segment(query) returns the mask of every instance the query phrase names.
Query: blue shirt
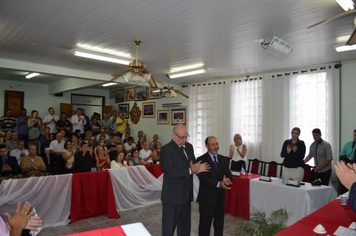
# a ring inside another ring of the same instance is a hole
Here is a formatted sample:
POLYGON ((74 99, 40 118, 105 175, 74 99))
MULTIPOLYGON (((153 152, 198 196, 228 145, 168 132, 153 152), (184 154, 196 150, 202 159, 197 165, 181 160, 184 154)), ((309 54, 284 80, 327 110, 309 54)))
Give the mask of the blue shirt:
MULTIPOLYGON (((7 155, 4 159, 4 157, 1 157, 1 162, 2 160, 1 166, 7 162, 7 157, 8 159, 7 155)), ((4 173, 3 169, 1 167, 1 173, 4 173)), ((11 167, 9 171, 11 174, 12 169, 11 167)))
POLYGON ((21 123, 21 121, 24 117, 25 116, 21 115, 17 118, 18 132, 20 134, 28 134, 28 131, 27 120, 24 119, 21 123))

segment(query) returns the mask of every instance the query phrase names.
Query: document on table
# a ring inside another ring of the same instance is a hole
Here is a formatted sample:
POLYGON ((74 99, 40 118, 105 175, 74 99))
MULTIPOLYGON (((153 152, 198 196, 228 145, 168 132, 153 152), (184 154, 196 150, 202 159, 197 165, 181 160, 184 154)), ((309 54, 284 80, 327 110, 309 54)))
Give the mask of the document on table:
POLYGON ((341 226, 339 226, 337 230, 334 233, 334 235, 341 236, 356 236, 356 231, 352 229, 341 226))

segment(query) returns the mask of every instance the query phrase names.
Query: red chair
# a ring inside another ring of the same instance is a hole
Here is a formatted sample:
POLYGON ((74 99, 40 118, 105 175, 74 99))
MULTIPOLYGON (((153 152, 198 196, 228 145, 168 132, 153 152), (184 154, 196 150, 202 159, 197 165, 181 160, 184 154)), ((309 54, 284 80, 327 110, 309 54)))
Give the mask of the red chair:
POLYGON ((312 167, 308 165, 305 165, 304 172, 303 182, 307 182, 310 183, 311 181, 311 169, 312 167))
POLYGON ((249 159, 249 164, 248 169, 247 173, 248 172, 256 174, 263 174, 263 161, 261 161, 257 159, 249 159))
POLYGON ((274 161, 270 161, 272 162, 264 162, 264 164, 263 175, 273 177, 282 177, 282 163, 278 163, 274 161), (279 174, 279 176, 277 176, 278 171, 278 167, 280 169, 279 174), (267 171, 268 171, 266 174, 266 167, 268 164, 268 168, 267 171))

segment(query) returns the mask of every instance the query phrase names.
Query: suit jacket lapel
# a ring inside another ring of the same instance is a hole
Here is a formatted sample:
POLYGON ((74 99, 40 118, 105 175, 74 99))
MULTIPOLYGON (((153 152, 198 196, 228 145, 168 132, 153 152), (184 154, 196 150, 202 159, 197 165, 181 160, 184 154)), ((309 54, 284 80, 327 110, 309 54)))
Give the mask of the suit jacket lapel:
POLYGON ((172 138, 171 143, 172 141, 172 145, 175 149, 175 152, 178 153, 179 153, 179 154, 182 159, 183 160, 187 162, 188 161, 186 156, 185 155, 179 147, 174 141, 172 138))

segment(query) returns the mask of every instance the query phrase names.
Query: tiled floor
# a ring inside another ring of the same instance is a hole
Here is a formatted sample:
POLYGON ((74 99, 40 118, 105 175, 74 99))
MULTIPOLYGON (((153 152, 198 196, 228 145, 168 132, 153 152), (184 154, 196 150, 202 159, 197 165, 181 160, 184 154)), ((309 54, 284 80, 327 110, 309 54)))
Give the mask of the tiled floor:
MULTIPOLYGON (((153 236, 157 236, 161 235, 161 212, 162 210, 161 203, 160 203, 128 211, 120 212, 121 219, 110 219, 106 216, 102 216, 79 221, 72 224, 56 227, 43 229, 37 236, 50 236, 61 235, 92 230, 100 228, 104 228, 138 222, 142 222, 147 229, 153 236)), ((231 214, 225 214, 224 235, 227 236, 234 236, 236 235, 235 231, 239 224, 245 220, 241 218, 234 216, 229 215, 231 214)), ((191 236, 197 236, 198 232, 199 218, 198 203, 194 202, 192 204, 191 218, 192 218, 191 236)), ((213 235, 213 229, 212 227, 210 235, 213 235)))

